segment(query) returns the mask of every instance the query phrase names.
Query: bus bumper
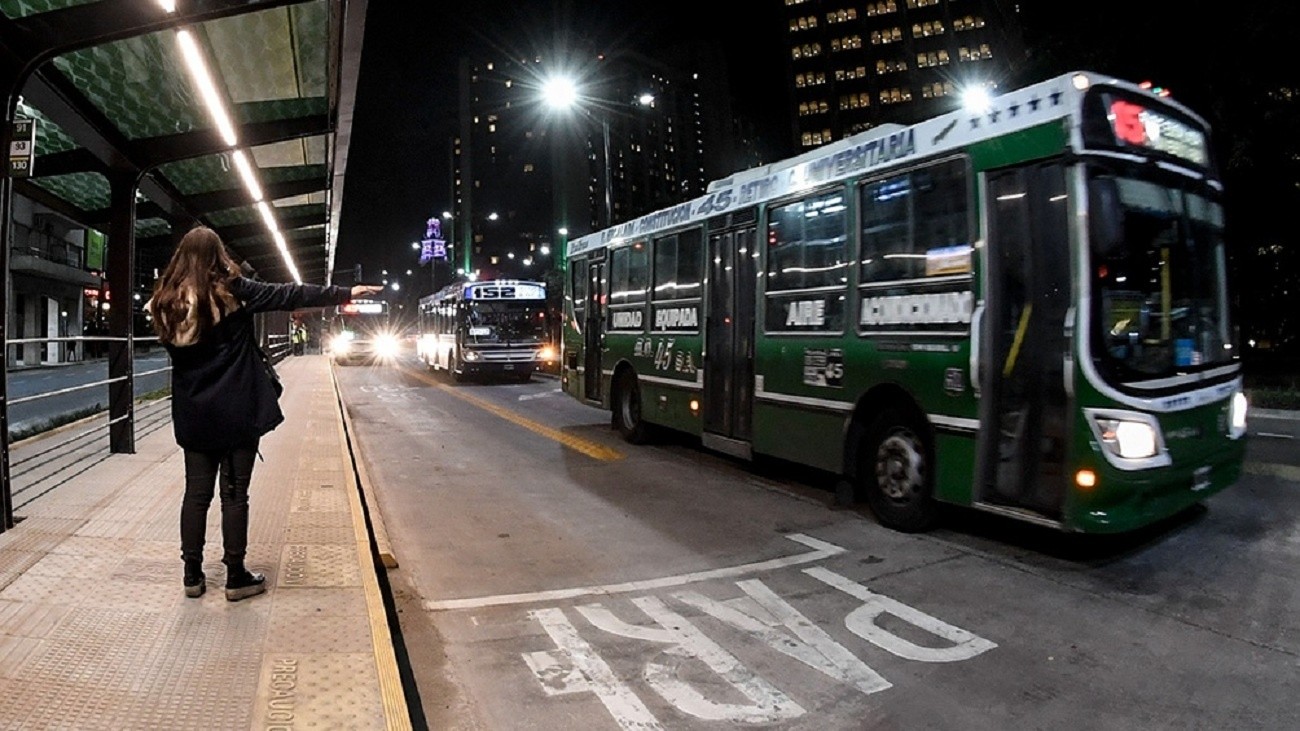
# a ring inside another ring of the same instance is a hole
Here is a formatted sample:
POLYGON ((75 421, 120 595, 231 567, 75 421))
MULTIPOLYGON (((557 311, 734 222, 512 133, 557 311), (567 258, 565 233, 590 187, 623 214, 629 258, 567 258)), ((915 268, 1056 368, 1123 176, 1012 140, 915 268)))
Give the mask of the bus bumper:
POLYGON ((1240 478, 1245 450, 1245 437, 1232 442, 1216 453, 1196 462, 1176 467, 1155 468, 1138 472, 1124 473, 1105 467, 1095 468, 1100 479, 1094 491, 1075 487, 1073 504, 1067 512, 1066 523, 1069 528, 1086 533, 1122 533, 1145 527, 1176 515, 1234 484, 1240 478), (1105 490, 1108 478, 1116 483, 1123 483, 1123 489, 1105 490))

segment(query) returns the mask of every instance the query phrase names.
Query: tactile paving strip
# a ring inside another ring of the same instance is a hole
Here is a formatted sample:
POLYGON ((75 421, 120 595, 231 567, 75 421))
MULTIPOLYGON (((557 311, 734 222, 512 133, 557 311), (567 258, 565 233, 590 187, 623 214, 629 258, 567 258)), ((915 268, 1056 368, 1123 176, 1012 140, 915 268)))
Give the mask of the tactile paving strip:
POLYGON ((284 540, 288 543, 311 543, 344 544, 355 540, 351 517, 349 513, 292 513, 290 517, 284 540))
POLYGON ((384 711, 379 690, 374 658, 371 653, 343 654, 307 654, 271 653, 263 661, 262 678, 257 701, 256 728, 351 729, 373 728, 382 725, 384 711), (349 692, 339 693, 339 688, 347 688, 349 692))
POLYGON ((348 509, 346 497, 341 490, 331 487, 306 487, 296 489, 291 513, 346 513, 348 509))
POLYGON ((284 587, 360 586, 359 563, 354 546, 298 544, 288 544, 283 547, 278 574, 278 585, 284 587))

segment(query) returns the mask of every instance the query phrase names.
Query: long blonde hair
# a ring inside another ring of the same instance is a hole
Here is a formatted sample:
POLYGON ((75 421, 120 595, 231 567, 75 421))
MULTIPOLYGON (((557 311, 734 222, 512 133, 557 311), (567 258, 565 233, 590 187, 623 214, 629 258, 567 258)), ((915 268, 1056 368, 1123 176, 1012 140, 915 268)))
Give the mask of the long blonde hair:
POLYGON ((179 243, 169 263, 156 283, 148 306, 154 329, 162 343, 180 346, 193 345, 210 328, 218 323, 223 317, 239 307, 239 301, 231 294, 230 283, 240 275, 239 265, 231 257, 217 233, 208 227, 198 226, 186 233, 179 243))

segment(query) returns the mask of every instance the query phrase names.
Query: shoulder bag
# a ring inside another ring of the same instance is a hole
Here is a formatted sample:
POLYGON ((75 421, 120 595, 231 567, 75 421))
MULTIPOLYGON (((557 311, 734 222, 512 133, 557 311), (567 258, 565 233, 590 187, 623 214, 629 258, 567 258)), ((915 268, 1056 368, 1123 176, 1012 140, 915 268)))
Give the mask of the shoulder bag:
POLYGON ((283 393, 284 387, 273 365, 269 356, 257 341, 255 336, 250 333, 251 345, 255 354, 261 363, 269 379, 276 394, 277 400, 283 393))

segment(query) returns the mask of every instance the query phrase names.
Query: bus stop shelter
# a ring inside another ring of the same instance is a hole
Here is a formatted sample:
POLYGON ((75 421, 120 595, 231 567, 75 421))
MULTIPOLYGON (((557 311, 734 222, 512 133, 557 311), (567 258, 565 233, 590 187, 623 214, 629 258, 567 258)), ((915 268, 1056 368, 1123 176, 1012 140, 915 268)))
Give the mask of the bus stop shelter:
MULTIPOLYGON (((266 280, 329 283, 333 270, 367 0, 0 0, 0 86, 5 104, 0 140, 12 155, 0 179, 0 269, 6 273, 6 286, 0 289, 0 331, 8 348, 15 340, 7 328, 15 266, 87 268, 85 254, 92 239, 106 241, 102 272, 107 295, 107 334, 110 450, 121 454, 134 452, 134 353, 136 341, 148 338, 138 308, 170 254, 179 236, 198 223, 214 228, 237 256, 266 280), (34 202, 86 231, 83 249, 54 263, 14 252, 12 207, 16 196, 34 202)), ((0 532, 12 527, 6 356, 0 375, 0 532)))

